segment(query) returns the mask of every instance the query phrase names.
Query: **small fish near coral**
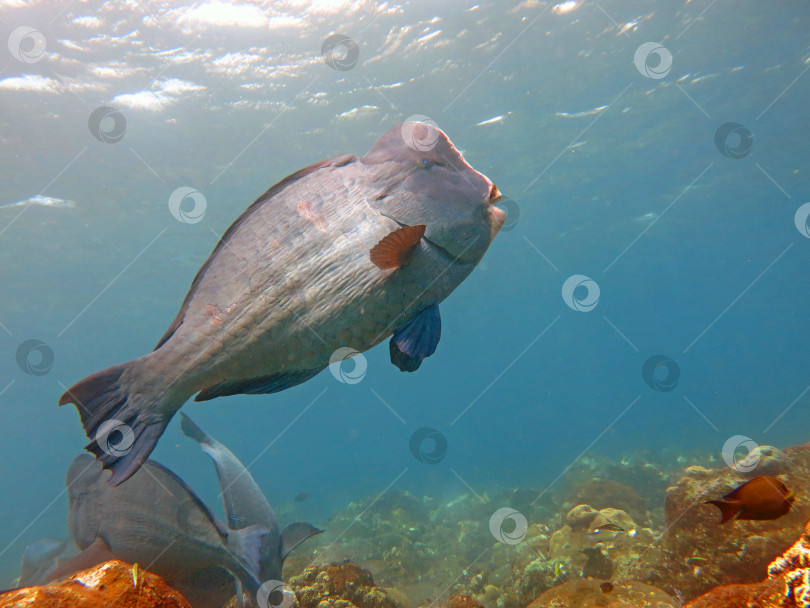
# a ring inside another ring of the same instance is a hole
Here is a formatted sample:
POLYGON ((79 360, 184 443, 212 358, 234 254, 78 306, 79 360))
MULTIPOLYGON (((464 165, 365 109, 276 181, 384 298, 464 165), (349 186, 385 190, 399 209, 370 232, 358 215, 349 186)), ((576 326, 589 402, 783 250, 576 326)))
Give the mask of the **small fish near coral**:
POLYGON ((793 493, 784 483, 771 476, 758 476, 741 485, 720 499, 710 500, 703 503, 715 505, 720 509, 722 517, 720 524, 725 523, 731 520, 772 520, 780 518, 788 513, 794 500, 793 493))
POLYGON ((624 528, 612 522, 608 522, 597 527, 587 534, 589 540, 598 542, 615 538, 619 535, 626 532, 624 528))
POLYGON ((438 305, 472 272, 505 222, 506 214, 495 206, 502 194, 488 178, 472 168, 442 131, 426 123, 407 122, 386 132, 363 158, 348 154, 322 161, 288 176, 259 197, 229 228, 194 279, 180 311, 151 354, 98 372, 76 383, 61 396, 59 404, 75 403, 90 442, 87 448, 113 473, 109 481, 116 486, 132 476, 147 459, 174 414, 196 393, 195 402, 236 394, 271 394, 304 383, 328 367, 332 354, 344 346, 363 353, 389 336, 390 361, 403 371, 415 371, 436 349, 442 331, 438 305), (101 449, 109 424, 127 425, 134 441, 127 453, 101 449))

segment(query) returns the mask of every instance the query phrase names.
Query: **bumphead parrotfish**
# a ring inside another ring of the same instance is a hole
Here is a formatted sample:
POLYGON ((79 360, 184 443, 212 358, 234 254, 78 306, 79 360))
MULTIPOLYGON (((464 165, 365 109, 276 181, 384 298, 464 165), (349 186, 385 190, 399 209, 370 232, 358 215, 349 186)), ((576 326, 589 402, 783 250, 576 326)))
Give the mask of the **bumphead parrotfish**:
POLYGON ((90 455, 82 454, 74 459, 67 476, 69 503, 69 526, 75 542, 82 551, 78 556, 60 565, 52 576, 59 577, 100 562, 115 558, 131 563, 137 563, 162 577, 169 585, 182 593, 196 607, 214 605, 205 596, 217 592, 219 602, 234 596, 234 577, 252 595, 261 587, 259 562, 261 539, 268 531, 260 526, 250 526, 240 530, 227 529, 193 491, 176 475, 158 463, 150 460, 122 487, 113 487, 106 481, 109 474, 90 455))
POLYGON ((228 395, 273 393, 304 383, 329 365, 331 356, 342 346, 362 353, 392 335, 389 347, 392 362, 402 371, 413 371, 436 349, 441 330, 438 305, 474 270, 505 220, 505 213, 493 205, 502 195, 488 178, 471 167, 443 132, 427 123, 405 123, 386 132, 363 158, 347 154, 317 163, 286 177, 260 197, 230 226, 197 274, 177 316, 153 352, 135 360, 100 371, 74 384, 60 399, 59 404, 75 403, 90 441, 87 447, 113 473, 109 482, 116 486, 134 474, 148 457, 175 412, 196 392, 196 402, 228 395), (127 439, 127 449, 106 449, 111 431, 120 431, 127 439))

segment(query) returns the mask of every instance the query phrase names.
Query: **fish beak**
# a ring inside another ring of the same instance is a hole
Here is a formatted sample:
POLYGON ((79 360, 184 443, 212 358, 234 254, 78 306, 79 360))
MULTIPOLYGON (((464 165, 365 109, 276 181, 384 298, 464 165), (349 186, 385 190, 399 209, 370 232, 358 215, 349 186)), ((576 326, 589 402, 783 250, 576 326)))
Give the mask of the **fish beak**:
POLYGON ((506 213, 501 209, 494 205, 504 197, 495 184, 490 182, 489 201, 490 205, 487 209, 490 217, 491 235, 492 240, 504 224, 506 219, 506 213))
POLYGON ((501 199, 503 195, 493 182, 490 189, 490 198, 489 202, 494 205, 501 199))
POLYGON ((491 240, 493 239, 504 224, 506 219, 506 213, 501 209, 491 204, 487 209, 490 218, 491 240))

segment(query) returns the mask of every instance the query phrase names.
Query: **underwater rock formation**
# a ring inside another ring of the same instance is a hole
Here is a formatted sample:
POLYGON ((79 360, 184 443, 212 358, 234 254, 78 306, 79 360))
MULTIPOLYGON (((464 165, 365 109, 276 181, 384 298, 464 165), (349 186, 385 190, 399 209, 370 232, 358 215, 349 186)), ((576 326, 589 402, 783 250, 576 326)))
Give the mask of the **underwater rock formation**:
POLYGON ((760 583, 752 584, 733 584, 718 586, 688 603, 685 608, 810 608, 810 520, 805 526, 799 539, 788 550, 769 565, 767 571, 768 578, 760 583))
POLYGON ((300 608, 403 608, 402 604, 391 597, 384 591, 376 587, 370 572, 349 561, 344 562, 309 566, 301 575, 290 580, 290 586, 295 592, 300 608))
POLYGON ((732 584, 719 586, 691 601, 684 605, 684 608, 783 608, 783 594, 780 585, 774 585, 766 583, 753 584, 732 584))
POLYGON ((739 462, 738 467, 742 476, 753 477, 759 475, 765 475, 776 476, 785 473, 790 465, 790 458, 781 450, 773 446, 761 445, 750 451, 746 457, 739 462))
POLYGON ((648 519, 648 509, 645 501, 637 491, 622 483, 608 479, 592 479, 576 488, 567 498, 564 506, 571 507, 578 505, 589 505, 597 510, 608 508, 620 509, 628 513, 637 522, 646 523, 648 519))
POLYGON ((423 608, 485 608, 483 604, 469 595, 457 594, 450 597, 444 602, 439 604, 435 604, 431 602, 427 604, 423 604, 423 608))
POLYGON ((617 584, 593 579, 582 579, 568 582, 548 590, 530 604, 527 608, 620 608, 677 608, 679 604, 674 599, 658 588, 635 581, 629 581, 621 584, 617 584))
POLYGON ((753 583, 761 580, 769 563, 786 550, 800 533, 810 514, 810 443, 787 448, 784 452, 785 473, 778 478, 793 491, 796 498, 793 506, 788 514, 775 520, 757 521, 736 520, 720 525, 720 514, 714 506, 703 504, 707 500, 721 497, 748 479, 730 468, 712 470, 697 466, 689 467, 675 485, 668 488, 666 496, 666 511, 667 531, 662 544, 668 580, 658 582, 664 589, 678 589, 686 599, 691 599, 717 586, 735 583, 753 583))
MULTIPOLYGON (((407 492, 389 492, 381 498, 374 496, 353 502, 329 522, 323 535, 316 537, 285 563, 285 577, 300 575, 308 563, 330 563, 348 559, 372 571, 377 585, 386 588, 394 586, 416 603, 455 582, 445 594, 470 593, 474 583, 483 594, 481 576, 476 584, 473 579, 481 572, 488 573, 504 565, 496 576, 500 584, 511 584, 514 579, 509 565, 515 561, 516 547, 496 542, 488 527, 493 508, 470 493, 462 494, 445 503, 428 496, 416 496, 407 492), (498 560, 493 558, 497 550, 498 560)), ((531 526, 527 538, 535 534, 536 527, 531 526)), ((525 558, 524 565, 537 555, 525 558)))
POLYGON ((31 606, 38 608, 130 608, 134 606, 141 608, 190 608, 190 604, 176 591, 167 586, 160 577, 116 560, 101 564, 75 574, 64 580, 44 586, 19 589, 0 596, 0 608, 31 606))
POLYGON ((589 505, 585 504, 581 504, 572 508, 567 514, 565 518, 565 524, 573 529, 578 531, 589 526, 593 519, 598 515, 598 511, 589 505))
POLYGON ((655 537, 652 530, 638 526, 631 516, 623 510, 612 508, 604 508, 598 511, 587 505, 578 505, 569 511, 565 518, 566 523, 551 536, 548 554, 550 560, 562 564, 565 570, 573 576, 592 576, 596 578, 612 577, 618 580, 630 580, 636 571, 627 572, 628 568, 636 566, 640 556, 646 554, 655 537))

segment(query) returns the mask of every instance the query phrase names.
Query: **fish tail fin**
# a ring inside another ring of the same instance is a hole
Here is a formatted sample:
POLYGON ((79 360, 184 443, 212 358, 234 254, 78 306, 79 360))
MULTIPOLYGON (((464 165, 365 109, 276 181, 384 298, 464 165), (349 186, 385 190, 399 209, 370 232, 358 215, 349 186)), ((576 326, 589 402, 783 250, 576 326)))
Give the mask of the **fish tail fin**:
POLYGON ((204 446, 211 446, 216 442, 189 417, 185 414, 181 412, 181 429, 184 434, 198 443, 204 446))
POLYGON ((111 367, 91 375, 75 384, 62 395, 59 401, 60 406, 69 403, 75 404, 87 435, 92 441, 84 448, 95 455, 105 468, 113 471, 109 483, 115 487, 133 475, 147 459, 174 413, 185 400, 181 401, 168 417, 155 413, 168 411, 163 393, 158 393, 151 397, 152 391, 143 391, 138 379, 138 364, 140 359, 111 367))
POLYGON ((204 431, 186 415, 181 412, 181 430, 185 435, 199 444, 202 451, 211 457, 215 462, 219 475, 219 465, 217 463, 218 455, 221 451, 222 445, 204 431))
POLYGON ((735 518, 739 513, 742 505, 735 501, 717 500, 709 500, 703 504, 712 504, 719 508, 722 517, 720 524, 726 523, 726 522, 735 518))
POLYGON ((188 437, 199 443, 209 443, 210 437, 204 431, 185 414, 181 412, 181 431, 188 437))

